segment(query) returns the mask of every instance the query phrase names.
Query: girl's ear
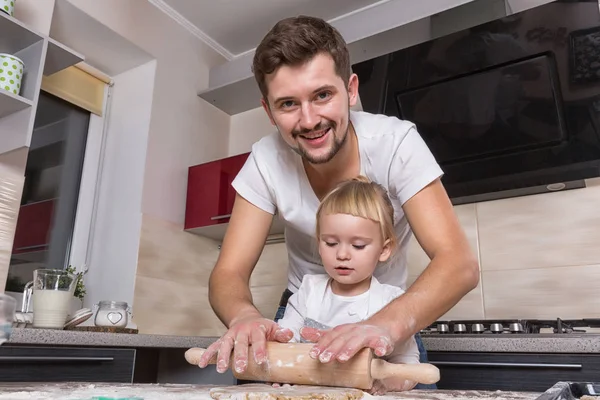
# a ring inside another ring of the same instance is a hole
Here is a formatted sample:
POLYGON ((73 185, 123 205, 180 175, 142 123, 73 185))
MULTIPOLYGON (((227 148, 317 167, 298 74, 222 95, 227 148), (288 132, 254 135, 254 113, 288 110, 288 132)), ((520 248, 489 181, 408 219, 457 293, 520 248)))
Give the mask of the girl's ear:
POLYGON ((391 254, 391 252, 392 248, 390 239, 388 239, 384 242, 383 247, 379 259, 380 262, 384 262, 387 261, 391 254))

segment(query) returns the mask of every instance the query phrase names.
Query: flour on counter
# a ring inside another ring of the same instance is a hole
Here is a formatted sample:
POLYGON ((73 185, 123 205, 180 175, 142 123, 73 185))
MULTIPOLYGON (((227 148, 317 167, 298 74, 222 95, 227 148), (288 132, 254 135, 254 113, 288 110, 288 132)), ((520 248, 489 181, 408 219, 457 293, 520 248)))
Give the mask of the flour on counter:
POLYGON ((25 384, 0 385, 0 400, 93 400, 98 397, 133 400, 211 400, 209 392, 211 386, 184 385, 168 385, 164 384, 156 385, 149 384, 137 385, 81 384, 68 383, 44 384, 25 384))
POLYGON ((384 396, 374 396, 356 389, 298 386, 289 386, 282 388, 276 388, 263 384, 254 384, 224 387, 220 386, 200 385, 165 384, 84 384, 78 383, 25 384, 0 384, 0 400, 92 400, 99 397, 134 400, 234 400, 294 400, 315 399, 328 400, 332 399, 365 400, 536 400, 540 393, 529 392, 487 391, 431 390, 415 390, 399 393, 390 393, 384 396))
POLYGON ((281 387, 274 387, 270 385, 262 384, 247 384, 242 385, 211 389, 210 392, 211 397, 216 400, 359 400, 365 398, 365 393, 358 389, 351 389, 317 386, 293 385, 284 385, 281 387))

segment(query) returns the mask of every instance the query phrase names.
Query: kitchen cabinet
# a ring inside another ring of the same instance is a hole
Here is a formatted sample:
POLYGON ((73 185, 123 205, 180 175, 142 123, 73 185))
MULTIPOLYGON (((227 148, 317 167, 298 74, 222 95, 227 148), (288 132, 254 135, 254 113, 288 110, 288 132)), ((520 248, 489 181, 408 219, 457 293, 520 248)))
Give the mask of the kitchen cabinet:
POLYGON ((235 191, 232 185, 234 179, 243 166, 250 153, 245 153, 238 155, 221 159, 198 165, 189 167, 185 219, 185 230, 203 234, 203 228, 227 223, 231 214, 235 197, 235 191))
POLYGON ((503 390, 526 391, 544 391, 559 381, 596 381, 600 370, 600 354, 561 354, 539 353, 498 353, 428 352, 429 362, 440 369, 440 380, 437 385, 439 389, 458 390, 503 390))
POLYGON ((21 206, 19 212, 13 245, 13 254, 21 254, 36 251, 42 251, 47 249, 53 213, 54 213, 55 199, 51 199, 21 206))
MULTIPOLYGON (((190 167, 188 173, 188 180, 184 229, 188 232, 211 238, 218 241, 222 240, 226 231, 236 195, 236 191, 231 184, 250 155, 250 152, 213 161, 190 167)), ((281 220, 276 216, 269 232, 270 237, 266 243, 282 241, 284 226, 281 220)))
POLYGON ((132 383, 133 378, 136 350, 132 349, 50 347, 3 346, 0 349, 0 382, 99 382, 132 383))

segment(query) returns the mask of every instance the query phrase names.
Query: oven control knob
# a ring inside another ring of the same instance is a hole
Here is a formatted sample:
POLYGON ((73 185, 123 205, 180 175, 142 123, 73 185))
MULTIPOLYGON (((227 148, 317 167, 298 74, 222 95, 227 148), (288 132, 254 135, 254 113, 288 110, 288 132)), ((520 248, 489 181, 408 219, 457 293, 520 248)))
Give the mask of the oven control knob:
POLYGON ((524 331, 523 327, 521 323, 511 323, 509 327, 509 331, 512 333, 523 333, 524 331))

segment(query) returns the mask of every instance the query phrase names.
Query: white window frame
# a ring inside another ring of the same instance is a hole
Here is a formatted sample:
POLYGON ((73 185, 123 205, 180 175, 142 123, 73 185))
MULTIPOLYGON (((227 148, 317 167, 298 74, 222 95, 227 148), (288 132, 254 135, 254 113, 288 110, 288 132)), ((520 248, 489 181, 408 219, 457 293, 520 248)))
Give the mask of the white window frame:
POLYGON ((104 93, 103 112, 101 116, 91 113, 79 190, 75 221, 71 241, 71 247, 69 257, 69 265, 75 268, 77 272, 87 272, 91 256, 93 239, 95 228, 100 185, 101 185, 107 135, 112 85, 112 83, 106 85, 104 93))

